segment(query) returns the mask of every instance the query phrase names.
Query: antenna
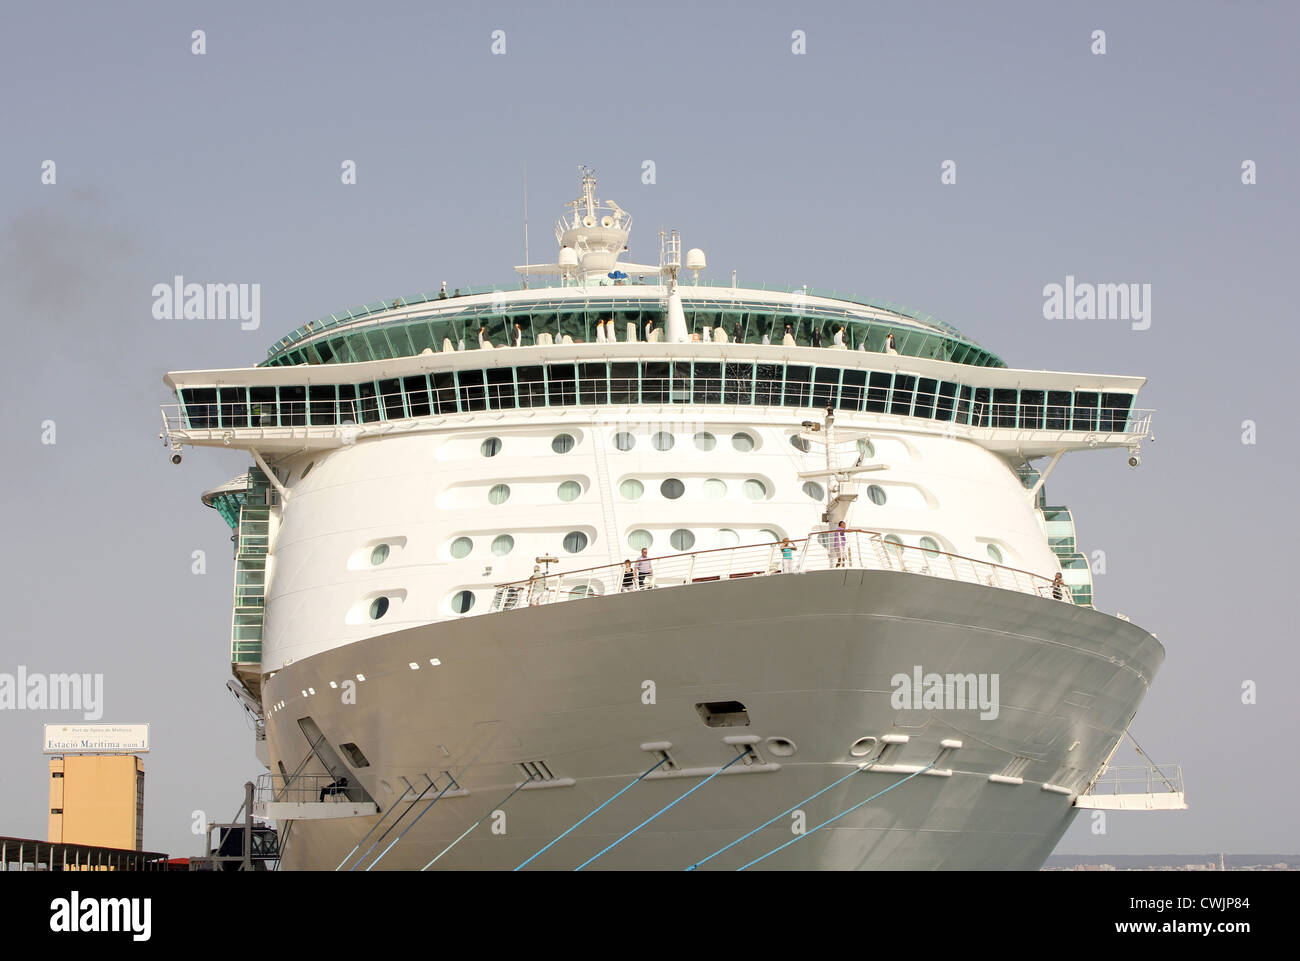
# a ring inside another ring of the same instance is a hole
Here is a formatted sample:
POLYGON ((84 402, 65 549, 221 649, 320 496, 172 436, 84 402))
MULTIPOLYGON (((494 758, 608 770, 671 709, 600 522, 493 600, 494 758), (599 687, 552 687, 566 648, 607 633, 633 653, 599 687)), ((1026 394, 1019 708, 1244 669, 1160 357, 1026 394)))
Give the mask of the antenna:
MULTIPOLYGON (((525 257, 523 262, 526 266, 532 262, 529 259, 528 218, 527 182, 526 167, 526 159, 523 164, 523 189, 524 211, 524 227, 525 257)), ((525 276, 523 282, 524 289, 527 289, 527 277, 525 276)))

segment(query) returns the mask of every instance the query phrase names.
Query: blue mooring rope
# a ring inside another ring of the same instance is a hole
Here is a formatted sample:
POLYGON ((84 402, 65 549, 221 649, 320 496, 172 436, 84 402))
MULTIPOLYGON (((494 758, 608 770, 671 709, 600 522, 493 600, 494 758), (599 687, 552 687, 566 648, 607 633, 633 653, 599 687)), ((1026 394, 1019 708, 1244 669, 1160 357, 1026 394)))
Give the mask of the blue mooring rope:
POLYGON ((811 801, 852 777, 868 769, 872 762, 856 768, 848 774, 792 806, 751 831, 745 835, 733 841, 704 858, 687 867, 685 871, 692 871, 735 845, 740 843, 774 822, 796 810, 802 805, 811 801))
POLYGON ((693 793, 701 788, 734 764, 750 755, 746 750, 692 788, 617 840, 609 845, 573 870, 579 871, 619 844, 693 793))
POLYGON ((606 806, 632 787, 667 761, 667 755, 640 775, 578 821, 515 868, 512 870, 517 871, 521 869, 606 806))
POLYGON ((924 768, 909 775, 887 788, 856 804, 815 827, 809 831, 786 842, 769 852, 751 861, 736 870, 741 871, 768 858, 791 845, 810 836, 818 830, 833 822, 917 776, 934 767, 933 762, 924 768))

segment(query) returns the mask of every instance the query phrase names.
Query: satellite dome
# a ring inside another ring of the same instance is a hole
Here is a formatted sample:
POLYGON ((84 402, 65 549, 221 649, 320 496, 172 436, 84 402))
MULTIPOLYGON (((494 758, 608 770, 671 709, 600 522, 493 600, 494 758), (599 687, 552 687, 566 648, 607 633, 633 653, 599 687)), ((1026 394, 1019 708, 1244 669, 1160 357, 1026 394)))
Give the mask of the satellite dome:
POLYGON ((700 270, 706 268, 707 265, 704 251, 699 248, 691 248, 686 252, 685 265, 686 269, 691 270, 700 270))

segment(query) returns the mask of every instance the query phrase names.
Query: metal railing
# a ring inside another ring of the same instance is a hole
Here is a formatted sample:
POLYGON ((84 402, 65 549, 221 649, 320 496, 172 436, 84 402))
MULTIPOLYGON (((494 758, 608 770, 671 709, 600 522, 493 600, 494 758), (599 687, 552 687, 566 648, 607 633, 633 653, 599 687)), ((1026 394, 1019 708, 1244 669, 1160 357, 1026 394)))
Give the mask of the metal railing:
POLYGON ((339 803, 358 800, 365 797, 364 791, 347 777, 337 778, 333 775, 299 774, 295 775, 275 774, 260 774, 256 780, 255 803, 339 803))
POLYGON ((489 613, 629 592, 733 579, 839 569, 889 570, 944 578, 1052 598, 1073 604, 1070 589, 1038 574, 934 549, 903 544, 877 532, 858 529, 815 531, 805 538, 790 542, 790 556, 784 555, 781 543, 738 546, 655 557, 566 572, 557 572, 497 585, 489 613))
POLYGON ((1184 793, 1183 777, 1180 765, 1162 765, 1155 767, 1144 765, 1122 765, 1108 766, 1086 793, 1093 796, 1118 796, 1135 794, 1184 793))

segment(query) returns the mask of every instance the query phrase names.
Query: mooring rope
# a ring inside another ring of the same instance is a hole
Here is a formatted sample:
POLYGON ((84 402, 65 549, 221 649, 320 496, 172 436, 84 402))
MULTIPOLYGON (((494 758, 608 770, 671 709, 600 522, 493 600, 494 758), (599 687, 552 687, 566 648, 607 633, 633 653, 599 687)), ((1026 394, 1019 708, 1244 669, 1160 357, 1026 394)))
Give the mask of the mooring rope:
POLYGON ((519 785, 502 801, 495 805, 479 819, 475 822, 460 836, 437 855, 420 870, 425 871, 444 855, 453 848, 489 816, 504 805, 528 784, 534 781, 530 778, 519 785))
POLYGON ((750 752, 745 750, 705 779, 699 784, 689 790, 637 826, 577 867, 574 871, 580 871, 594 861, 667 811, 698 790, 736 763, 749 756, 750 752))
POLYGON ((711 860, 730 848, 740 843, 774 822, 798 809, 801 805, 806 804, 857 774, 869 768, 873 761, 856 768, 848 774, 804 799, 762 824, 745 835, 733 841, 704 858, 684 869, 690 871, 696 870, 699 866, 711 860))
POLYGON ((519 865, 512 870, 518 871, 544 852, 622 794, 638 783, 668 760, 667 754, 662 759, 621 789, 608 799, 519 865))
POLYGON ((810 836, 818 830, 839 819, 915 777, 934 767, 933 762, 924 768, 909 775, 887 788, 856 804, 815 827, 804 834, 797 836, 758 858, 751 861, 736 870, 741 871, 768 858, 789 846, 810 836))

